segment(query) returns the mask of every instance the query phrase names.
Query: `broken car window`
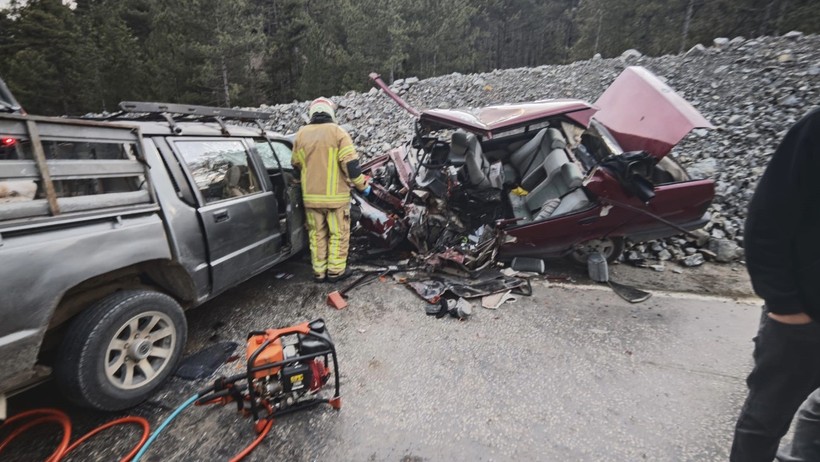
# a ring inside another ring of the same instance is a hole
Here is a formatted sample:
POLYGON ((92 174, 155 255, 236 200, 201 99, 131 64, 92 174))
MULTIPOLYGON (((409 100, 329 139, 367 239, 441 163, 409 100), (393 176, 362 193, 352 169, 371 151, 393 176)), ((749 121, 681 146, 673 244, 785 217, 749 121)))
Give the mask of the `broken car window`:
POLYGON ((272 141, 269 143, 265 140, 255 140, 255 146, 257 151, 262 159, 266 169, 279 169, 279 164, 277 164, 277 157, 281 165, 281 169, 292 169, 291 162, 292 153, 291 148, 282 142, 272 141), (275 158, 271 150, 271 145, 272 145, 276 155, 275 158))
POLYGON ((197 186, 206 204, 226 199, 252 194, 260 191, 259 181, 250 165, 248 155, 242 142, 226 140, 216 140, 212 141, 176 141, 175 144, 189 168, 197 186))

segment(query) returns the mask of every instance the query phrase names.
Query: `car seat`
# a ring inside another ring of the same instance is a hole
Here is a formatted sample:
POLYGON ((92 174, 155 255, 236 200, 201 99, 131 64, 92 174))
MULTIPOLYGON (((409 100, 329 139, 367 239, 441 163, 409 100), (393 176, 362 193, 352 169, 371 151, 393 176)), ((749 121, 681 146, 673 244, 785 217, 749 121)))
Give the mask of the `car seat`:
POLYGON ((464 164, 463 169, 466 173, 468 186, 477 189, 488 189, 494 187, 489 179, 490 167, 490 162, 484 157, 482 148, 477 137, 472 134, 461 132, 457 132, 453 134, 453 144, 456 148, 457 152, 464 148, 464 164))
POLYGON ((524 190, 531 191, 546 180, 548 172, 542 168, 549 154, 558 149, 563 150, 566 145, 564 138, 560 131, 554 128, 546 128, 541 130, 529 141, 511 154, 507 160, 505 174, 508 184, 519 184, 524 190))
POLYGON ((448 160, 453 166, 460 167, 464 165, 466 161, 466 153, 468 148, 467 133, 461 130, 457 130, 452 134, 451 138, 450 151, 448 156, 448 160))
POLYGON ((561 150, 560 155, 551 156, 553 165, 560 165, 551 170, 548 179, 526 197, 526 207, 530 213, 534 213, 538 211, 537 218, 542 219, 559 215, 583 208, 590 202, 582 187, 583 176, 579 168, 567 158, 565 153, 561 150))
POLYGON ((241 165, 232 165, 227 169, 223 182, 224 185, 223 194, 225 198, 238 197, 255 192, 256 186, 254 181, 247 166, 241 165))

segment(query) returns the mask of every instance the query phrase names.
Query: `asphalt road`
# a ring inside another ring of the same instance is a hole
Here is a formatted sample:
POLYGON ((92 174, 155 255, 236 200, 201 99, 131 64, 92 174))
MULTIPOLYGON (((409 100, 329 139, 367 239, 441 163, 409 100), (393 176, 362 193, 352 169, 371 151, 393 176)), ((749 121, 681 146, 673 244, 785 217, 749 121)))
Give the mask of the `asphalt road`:
MULTIPOLYGON (((189 354, 222 339, 242 342, 249 330, 288 325, 318 317, 324 317, 339 351, 343 407, 339 412, 324 406, 279 419, 269 436, 246 460, 425 461, 541 460, 546 461, 726 461, 734 422, 745 393, 744 378, 750 368, 752 342, 760 312, 755 302, 657 293, 646 302, 630 306, 605 287, 553 285, 541 280, 534 283, 534 294, 492 311, 477 307, 469 321, 425 316, 422 301, 406 288, 393 282, 375 282, 351 293, 350 306, 340 312, 327 307, 324 299, 331 286, 311 283, 307 268, 297 261, 257 277, 189 313, 189 354), (275 278, 280 270, 297 274, 290 281, 275 278)), ((231 407, 195 407, 184 412, 161 437, 144 460, 225 460, 240 450, 255 437, 251 424, 231 407)), ((46 404, 64 408, 73 416, 76 435, 117 416, 72 408, 58 397, 52 385, 44 385, 12 401, 11 412, 46 404)), ((152 399, 130 412, 158 424, 173 408, 205 383, 173 379, 152 399)), ((125 428, 99 437, 78 450, 74 460, 114 460, 125 453, 137 437, 125 428)), ((38 460, 47 456, 58 440, 54 429, 43 429, 27 442, 15 443, 3 460, 38 460)), ((238 363, 228 363, 219 372, 229 375, 238 371, 238 363)))

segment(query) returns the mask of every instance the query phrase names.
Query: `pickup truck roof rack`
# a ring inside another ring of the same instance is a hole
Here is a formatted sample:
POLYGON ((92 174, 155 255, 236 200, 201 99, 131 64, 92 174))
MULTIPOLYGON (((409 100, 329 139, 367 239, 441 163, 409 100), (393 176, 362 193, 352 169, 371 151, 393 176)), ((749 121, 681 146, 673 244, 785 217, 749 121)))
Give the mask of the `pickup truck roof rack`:
POLYGON ((164 120, 168 122, 173 133, 180 133, 181 129, 177 126, 177 122, 215 122, 219 124, 224 135, 228 137, 229 133, 224 121, 228 120, 254 123, 265 135, 265 130, 260 121, 273 119, 273 114, 261 111, 230 109, 226 108, 183 104, 150 102, 123 101, 119 103, 120 111, 104 118, 104 120, 140 120, 144 121, 157 120, 164 120))

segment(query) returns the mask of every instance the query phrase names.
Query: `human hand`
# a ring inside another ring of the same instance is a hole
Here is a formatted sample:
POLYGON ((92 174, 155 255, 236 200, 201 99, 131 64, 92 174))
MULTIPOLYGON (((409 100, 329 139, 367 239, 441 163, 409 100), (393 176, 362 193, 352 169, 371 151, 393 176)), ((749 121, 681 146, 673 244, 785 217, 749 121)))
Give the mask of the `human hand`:
POLYGON ((371 186, 368 184, 362 192, 364 195, 365 196, 369 196, 372 190, 371 186))
POLYGON ((802 325, 809 324, 813 319, 803 312, 792 314, 779 314, 768 312, 767 315, 770 319, 783 324, 792 325, 802 325))

